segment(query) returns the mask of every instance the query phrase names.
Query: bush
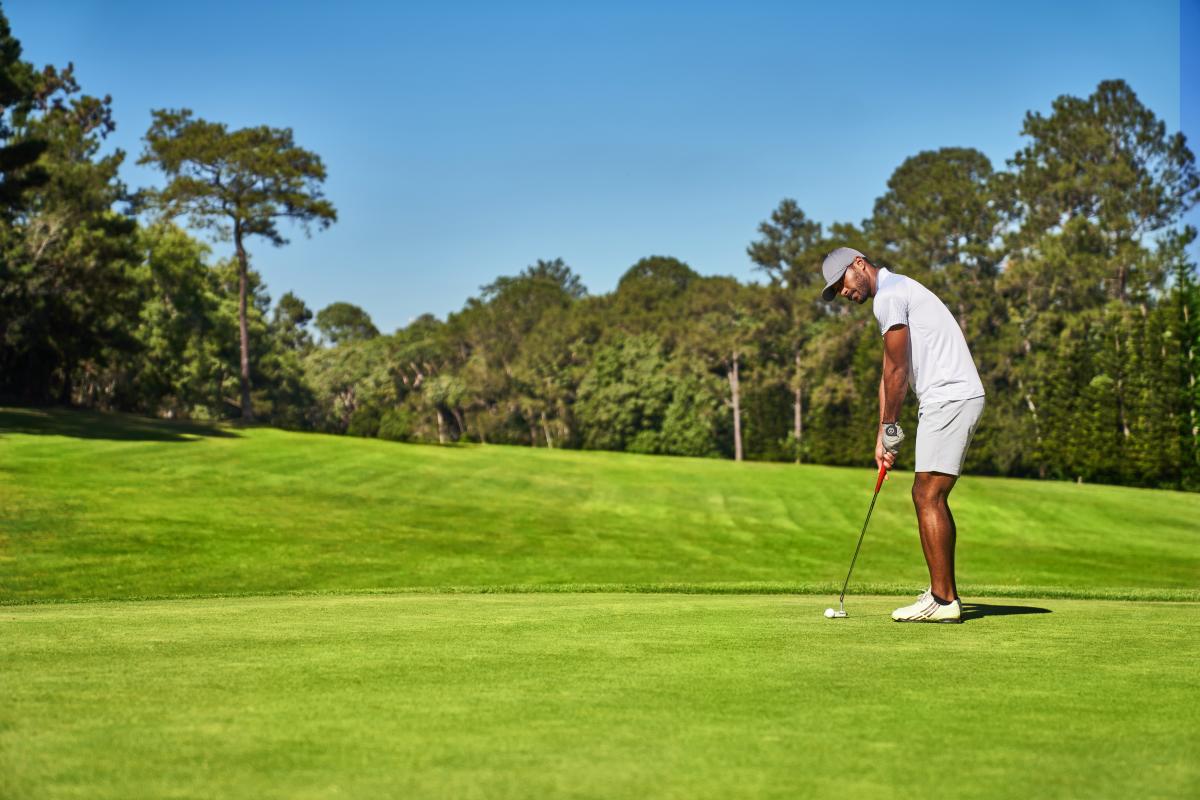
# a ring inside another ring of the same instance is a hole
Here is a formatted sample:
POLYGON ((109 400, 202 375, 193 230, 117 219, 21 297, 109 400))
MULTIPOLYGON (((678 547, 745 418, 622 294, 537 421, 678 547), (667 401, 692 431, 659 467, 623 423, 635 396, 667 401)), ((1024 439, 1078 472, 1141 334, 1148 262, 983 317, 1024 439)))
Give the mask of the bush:
POLYGON ((384 412, 379 421, 377 434, 379 438, 391 441, 411 441, 414 435, 415 421, 413 412, 407 409, 393 408, 384 412))
POLYGON ((379 432, 382 414, 380 410, 373 406, 361 406, 353 412, 348 423, 347 434, 352 436, 369 437, 375 437, 379 432))
POLYGON ((685 378, 677 384, 670 404, 667 408, 660 438, 660 448, 657 452, 675 455, 703 457, 719 457, 720 453, 714 442, 717 434, 714 422, 720 406, 699 382, 685 378))
POLYGON ((657 454, 662 453, 661 435, 658 431, 650 430, 643 430, 638 432, 626 446, 625 450, 632 453, 651 454, 657 454))

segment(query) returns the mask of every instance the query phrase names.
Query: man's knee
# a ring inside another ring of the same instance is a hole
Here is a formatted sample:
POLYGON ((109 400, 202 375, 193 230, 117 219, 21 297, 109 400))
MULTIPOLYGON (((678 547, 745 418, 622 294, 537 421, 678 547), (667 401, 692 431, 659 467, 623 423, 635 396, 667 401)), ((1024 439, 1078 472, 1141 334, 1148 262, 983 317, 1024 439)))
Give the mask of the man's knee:
POLYGON ((914 503, 917 508, 922 508, 930 506, 937 502, 937 495, 927 483, 919 480, 915 480, 912 487, 912 498, 914 503))
POLYGON ((950 492, 954 484, 955 476, 945 475, 938 473, 922 473, 915 474, 912 490, 912 496, 914 503, 918 508, 931 507, 946 504, 950 492))

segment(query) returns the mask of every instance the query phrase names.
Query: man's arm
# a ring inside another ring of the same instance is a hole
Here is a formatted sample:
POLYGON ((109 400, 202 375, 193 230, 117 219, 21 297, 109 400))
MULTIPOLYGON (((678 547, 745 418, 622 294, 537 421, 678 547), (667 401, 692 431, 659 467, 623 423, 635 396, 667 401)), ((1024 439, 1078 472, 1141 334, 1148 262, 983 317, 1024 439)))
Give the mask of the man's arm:
POLYGON ((898 421, 903 401, 907 393, 909 366, 909 333, 906 325, 894 325, 883 335, 884 345, 883 367, 880 388, 880 423, 898 421))

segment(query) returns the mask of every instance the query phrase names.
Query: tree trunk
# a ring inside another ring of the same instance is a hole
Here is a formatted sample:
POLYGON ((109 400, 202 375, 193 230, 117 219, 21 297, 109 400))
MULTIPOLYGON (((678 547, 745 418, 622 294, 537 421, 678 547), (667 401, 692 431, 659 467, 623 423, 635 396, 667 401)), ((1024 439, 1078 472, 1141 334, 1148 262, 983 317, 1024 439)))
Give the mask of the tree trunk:
POLYGON ((241 414, 243 421, 253 422, 253 410, 250 395, 249 343, 247 309, 248 279, 248 260, 243 244, 240 223, 235 223, 235 243, 239 266, 239 308, 241 414))
POLYGON ((457 423, 460 433, 459 435, 460 439, 466 437, 466 426, 464 417, 457 407, 452 407, 451 411, 457 423))
POLYGON ((570 417, 567 407, 564 401, 560 398, 556 404, 558 428, 560 435, 560 439, 564 447, 570 447, 571 437, 571 428, 569 423, 570 417))
POLYGON ((733 416, 735 447, 735 461, 743 461, 743 449, 740 414, 739 355, 734 351, 732 359, 732 366, 728 373, 731 392, 733 416))
POLYGON ((445 444, 444 421, 443 413, 440 408, 436 408, 436 416, 439 444, 445 444))
POLYGON ((803 433, 803 420, 802 397, 803 379, 801 369, 801 356, 798 349, 795 353, 796 387, 794 391, 794 435, 796 451, 795 462, 798 464, 802 462, 801 449, 803 433))
POLYGON ((1034 431, 1038 449, 1037 457, 1039 478, 1045 479, 1046 475, 1045 463, 1042 459, 1042 437, 1040 433, 1040 428, 1037 408, 1034 402, 1031 392, 1027 391, 1022 380, 1019 377, 1017 380, 1018 388, 1025 400, 1028 408, 1032 416, 1034 431))
MULTIPOLYGON (((1122 426, 1123 438, 1128 439, 1131 434, 1127 419, 1123 394, 1123 370, 1118 376, 1116 383, 1116 396, 1120 421, 1122 426)), ((1117 364, 1122 364, 1121 345, 1119 334, 1119 328, 1114 328, 1114 340, 1116 359, 1117 364)))
MULTIPOLYGON (((1032 391, 1027 390, 1022 380, 1018 376, 1017 380, 1018 388, 1025 400, 1032 417, 1035 436, 1038 451, 1037 456, 1039 478, 1044 479, 1046 475, 1046 466, 1042 456, 1043 444, 1037 407, 1034 402, 1032 391)), ((1032 351, 1032 344, 1030 338, 1026 337, 1023 340, 1023 349, 1026 356, 1030 356, 1032 351)))
POLYGON ((543 430, 547 445, 548 448, 553 449, 553 439, 550 432, 545 412, 542 410, 540 416, 543 430))

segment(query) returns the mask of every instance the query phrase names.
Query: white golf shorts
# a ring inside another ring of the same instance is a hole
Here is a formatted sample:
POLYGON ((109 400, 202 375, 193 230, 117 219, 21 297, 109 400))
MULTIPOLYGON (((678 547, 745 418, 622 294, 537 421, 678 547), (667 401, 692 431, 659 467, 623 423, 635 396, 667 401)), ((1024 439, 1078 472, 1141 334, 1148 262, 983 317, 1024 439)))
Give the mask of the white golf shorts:
POLYGON ((967 452, 985 405, 984 395, 970 399, 927 404, 919 407, 914 472, 937 472, 956 475, 960 475, 967 452))

